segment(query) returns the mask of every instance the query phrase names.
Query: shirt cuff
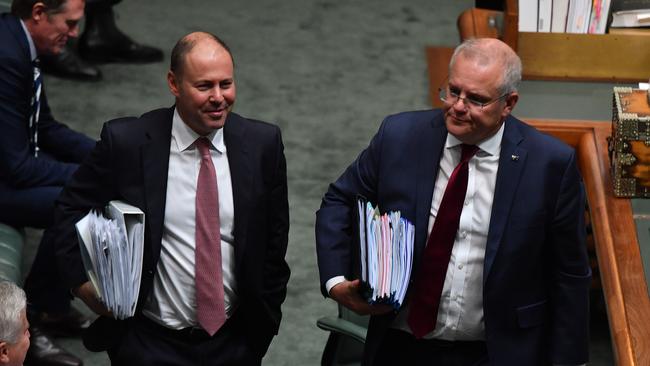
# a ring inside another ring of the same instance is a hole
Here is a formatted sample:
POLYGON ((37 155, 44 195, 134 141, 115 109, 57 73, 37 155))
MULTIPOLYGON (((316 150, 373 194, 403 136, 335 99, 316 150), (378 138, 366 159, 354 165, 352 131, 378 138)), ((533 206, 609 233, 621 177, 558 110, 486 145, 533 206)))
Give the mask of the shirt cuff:
POLYGON ((343 276, 335 276, 327 281, 325 284, 326 289, 328 294, 328 296, 332 288, 336 285, 345 281, 345 277, 343 276))

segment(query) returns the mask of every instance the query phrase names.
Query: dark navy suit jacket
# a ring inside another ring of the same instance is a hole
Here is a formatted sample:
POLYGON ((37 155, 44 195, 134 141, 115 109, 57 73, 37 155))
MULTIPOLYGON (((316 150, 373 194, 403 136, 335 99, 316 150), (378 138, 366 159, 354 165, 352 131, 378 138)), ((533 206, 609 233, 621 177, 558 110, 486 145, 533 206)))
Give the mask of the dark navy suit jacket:
POLYGON ((34 91, 33 70, 27 38, 18 18, 10 14, 1 14, 0 20, 0 189, 17 189, 41 186, 62 186, 76 169, 77 166, 94 146, 94 141, 82 134, 74 131, 55 120, 51 114, 44 87, 42 90, 40 116, 38 127, 38 139, 41 150, 40 158, 35 158, 30 142, 29 120, 31 113, 31 101, 34 91))
MULTIPOLYGON (((246 324, 246 334, 260 357, 265 353, 273 337, 277 333, 281 318, 281 305, 286 295, 286 288, 290 273, 285 257, 288 240, 289 220, 285 157, 279 128, 267 123, 244 118, 234 113, 229 113, 224 128, 224 135, 232 182, 234 210, 235 277, 237 284, 239 303, 236 311, 246 324)), ((145 241, 142 280, 139 294, 138 313, 151 291, 160 254, 164 220, 173 108, 150 111, 138 118, 122 118, 107 122, 102 129, 100 141, 66 186, 57 201, 56 215, 57 243, 57 258, 69 288, 75 288, 87 280, 80 255, 74 227, 74 223, 94 208, 103 208, 111 200, 123 200, 145 211, 145 241)), ((95 350, 106 349, 118 342, 124 322, 101 317, 86 337, 86 344, 95 350)))
MULTIPOLYGON (((581 364, 588 359, 588 291, 591 273, 588 263, 584 240, 585 230, 583 219, 585 204, 583 185, 577 168, 575 151, 563 143, 534 129, 513 117, 508 117, 505 123, 484 262, 483 297, 485 334, 491 365, 514 365, 581 364)), ((447 133, 441 109, 426 111, 401 113, 387 118, 369 145, 328 190, 317 213, 316 234, 318 257, 322 291, 327 280, 340 274, 353 279, 357 262, 354 224, 355 196, 360 193, 378 205, 382 211, 398 210, 416 225, 414 274, 427 240, 427 227, 436 176, 447 133)), ((386 329, 394 318, 393 314, 371 317, 367 338, 365 363, 372 361, 386 329)))

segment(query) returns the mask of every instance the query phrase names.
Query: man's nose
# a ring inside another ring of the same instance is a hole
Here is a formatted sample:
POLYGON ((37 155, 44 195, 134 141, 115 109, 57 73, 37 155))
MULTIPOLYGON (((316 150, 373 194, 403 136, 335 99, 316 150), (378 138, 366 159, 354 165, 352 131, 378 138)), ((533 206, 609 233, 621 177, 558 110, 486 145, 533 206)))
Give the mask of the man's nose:
POLYGON ((464 112, 468 110, 468 107, 466 103, 466 98, 459 95, 452 105, 453 108, 464 112))
POLYGON ((71 27, 70 28, 67 34, 70 37, 74 38, 78 37, 80 28, 78 24, 75 25, 71 27))
POLYGON ((223 95, 219 87, 214 87, 210 95, 209 99, 211 102, 220 103, 223 101, 223 95))

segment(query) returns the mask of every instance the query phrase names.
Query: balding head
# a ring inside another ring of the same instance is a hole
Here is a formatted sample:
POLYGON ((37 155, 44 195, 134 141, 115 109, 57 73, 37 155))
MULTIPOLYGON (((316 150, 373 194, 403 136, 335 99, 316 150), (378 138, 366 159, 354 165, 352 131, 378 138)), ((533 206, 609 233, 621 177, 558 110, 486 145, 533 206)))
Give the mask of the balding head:
POLYGON ((225 50, 226 50, 234 64, 234 60, 230 49, 225 42, 215 35, 207 32, 193 32, 183 37, 177 42, 172 51, 171 56, 170 70, 179 78, 182 77, 183 68, 185 64, 186 55, 193 50, 196 46, 205 42, 211 43, 215 43, 225 50))
POLYGON ((499 65, 502 71, 501 81, 499 89, 501 93, 507 93, 516 91, 521 80, 522 65, 519 57, 506 43, 494 38, 481 38, 477 39, 469 39, 465 41, 454 50, 449 66, 449 73, 458 57, 463 57, 473 61, 480 67, 490 67, 494 65, 499 65))

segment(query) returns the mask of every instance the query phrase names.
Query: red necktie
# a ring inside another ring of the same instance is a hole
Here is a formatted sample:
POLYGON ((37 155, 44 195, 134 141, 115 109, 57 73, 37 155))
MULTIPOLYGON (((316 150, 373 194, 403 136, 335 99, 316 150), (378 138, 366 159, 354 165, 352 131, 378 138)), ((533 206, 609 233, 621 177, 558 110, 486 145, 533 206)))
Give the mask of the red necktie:
POLYGON ((219 208, 218 190, 215 170, 210 153, 210 141, 204 137, 196 139, 195 145, 201 154, 201 165, 198 178, 196 191, 195 264, 195 278, 197 313, 198 324, 210 335, 214 335, 226 320, 222 271, 219 208))
POLYGON ((477 151, 478 146, 462 144, 461 161, 453 171, 447 184, 436 218, 420 263, 419 273, 415 280, 415 286, 411 300, 408 318, 408 323, 415 337, 419 339, 435 329, 437 314, 447 269, 460 219, 467 188, 468 176, 468 162, 477 151))

